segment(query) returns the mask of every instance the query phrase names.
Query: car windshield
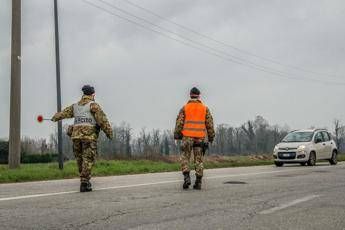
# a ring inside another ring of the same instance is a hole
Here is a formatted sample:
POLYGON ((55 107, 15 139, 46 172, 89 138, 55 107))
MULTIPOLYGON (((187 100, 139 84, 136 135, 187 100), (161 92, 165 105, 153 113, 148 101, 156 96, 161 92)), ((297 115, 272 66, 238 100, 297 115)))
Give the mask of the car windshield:
POLYGON ((310 142, 312 139, 314 133, 312 132, 291 132, 293 133, 289 133, 282 141, 283 142, 310 142))

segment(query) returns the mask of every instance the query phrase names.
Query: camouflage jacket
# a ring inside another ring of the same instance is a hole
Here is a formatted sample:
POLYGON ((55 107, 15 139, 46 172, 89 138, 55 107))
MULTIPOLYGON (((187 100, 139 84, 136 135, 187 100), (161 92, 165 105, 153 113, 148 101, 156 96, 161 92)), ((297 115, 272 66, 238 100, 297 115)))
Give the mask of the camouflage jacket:
MULTIPOLYGON (((176 140, 181 139, 182 139, 183 135, 182 132, 184 125, 185 117, 184 106, 180 111, 178 115, 176 120, 176 124, 174 133, 174 137, 176 140)), ((209 109, 210 108, 207 108, 206 115, 206 121, 205 119, 207 134, 208 140, 211 142, 213 142, 215 136, 215 132, 214 127, 213 118, 209 109)), ((192 99, 187 102, 189 103, 202 103, 200 100, 192 99)))
MULTIPOLYGON (((91 113, 93 114, 97 124, 96 126, 77 126, 73 127, 72 135, 71 136, 72 140, 76 139, 89 140, 97 140, 99 135, 100 129, 106 134, 108 138, 113 139, 113 132, 110 124, 105 114, 101 108, 97 103, 91 103, 90 105, 91 113)), ((55 122, 63 119, 70 118, 74 118, 73 105, 72 105, 64 109, 62 112, 56 113, 51 120, 55 122)), ((92 101, 94 101, 93 96, 88 96, 84 95, 78 103, 80 105, 84 105, 92 101)))

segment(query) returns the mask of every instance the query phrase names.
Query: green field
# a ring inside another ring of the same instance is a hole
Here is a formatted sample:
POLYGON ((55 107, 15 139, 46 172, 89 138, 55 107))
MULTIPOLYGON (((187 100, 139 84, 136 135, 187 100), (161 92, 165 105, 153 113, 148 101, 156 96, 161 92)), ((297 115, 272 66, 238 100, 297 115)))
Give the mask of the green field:
MULTIPOLYGON (((22 164, 19 169, 9 170, 7 165, 0 165, 0 183, 35 181, 59 179, 76 178, 78 177, 77 168, 75 161, 69 161, 65 163, 63 170, 59 170, 57 163, 33 164, 22 164)), ((105 176, 130 174, 149 173, 161 172, 178 171, 179 169, 179 164, 175 156, 173 160, 169 158, 157 161, 147 160, 110 160, 112 161, 98 160, 93 170, 93 176, 105 176)), ((243 156, 221 157, 220 156, 208 157, 205 163, 205 168, 213 168, 236 167, 243 166, 266 165, 272 164, 272 159, 268 156, 263 155, 259 156, 243 156)), ((345 155, 340 155, 338 160, 345 161, 345 155)))

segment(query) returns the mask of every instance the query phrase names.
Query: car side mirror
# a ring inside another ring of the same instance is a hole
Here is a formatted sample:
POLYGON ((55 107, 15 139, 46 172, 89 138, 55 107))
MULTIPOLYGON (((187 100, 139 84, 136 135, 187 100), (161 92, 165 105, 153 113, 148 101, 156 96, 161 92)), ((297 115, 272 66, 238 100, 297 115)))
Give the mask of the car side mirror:
POLYGON ((315 143, 321 143, 322 142, 321 138, 317 138, 315 141, 315 143))

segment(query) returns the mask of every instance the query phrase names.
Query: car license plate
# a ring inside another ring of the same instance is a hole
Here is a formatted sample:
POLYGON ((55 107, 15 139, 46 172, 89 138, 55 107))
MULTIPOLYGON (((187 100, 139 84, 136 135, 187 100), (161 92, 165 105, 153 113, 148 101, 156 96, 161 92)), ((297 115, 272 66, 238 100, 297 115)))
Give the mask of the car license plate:
POLYGON ((286 153, 282 155, 285 157, 289 157, 291 155, 288 153, 286 153))

